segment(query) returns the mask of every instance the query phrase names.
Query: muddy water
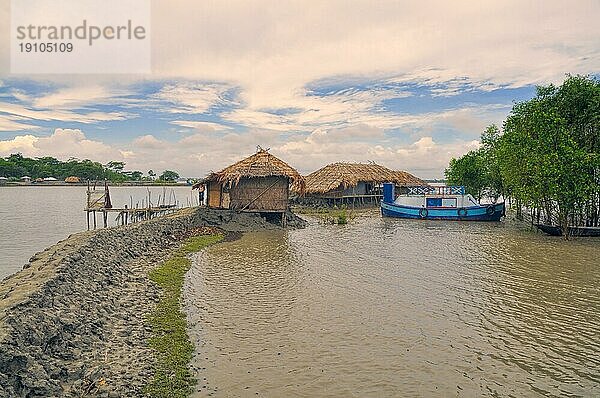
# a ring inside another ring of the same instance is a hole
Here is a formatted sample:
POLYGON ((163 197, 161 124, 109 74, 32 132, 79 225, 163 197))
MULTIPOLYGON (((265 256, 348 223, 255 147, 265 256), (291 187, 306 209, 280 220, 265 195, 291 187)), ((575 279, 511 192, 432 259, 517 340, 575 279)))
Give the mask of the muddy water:
POLYGON ((509 224, 447 223, 382 219, 374 215, 345 226, 325 226, 314 223, 306 230, 247 234, 240 240, 214 246, 200 253, 186 281, 185 298, 193 340, 198 348, 192 366, 199 381, 197 396, 338 397, 446 396, 600 396, 600 239, 567 242, 519 230, 509 224))
MULTIPOLYGON (((0 280, 9 275, 20 270, 32 255, 73 234, 87 229, 85 211, 86 187, 80 186, 22 186, 20 187, 0 187, 0 280)), ((188 186, 163 187, 159 186, 145 187, 136 187, 123 186, 110 188, 113 207, 119 207, 139 203, 143 200, 147 200, 149 190, 151 201, 157 202, 160 195, 167 198, 166 203, 171 199, 172 203, 177 202, 182 205, 192 204, 196 206, 197 194, 188 186)), ((116 215, 111 215, 108 220, 111 226, 116 224, 115 219, 116 215)), ((98 226, 102 225, 102 218, 98 215, 98 226)))

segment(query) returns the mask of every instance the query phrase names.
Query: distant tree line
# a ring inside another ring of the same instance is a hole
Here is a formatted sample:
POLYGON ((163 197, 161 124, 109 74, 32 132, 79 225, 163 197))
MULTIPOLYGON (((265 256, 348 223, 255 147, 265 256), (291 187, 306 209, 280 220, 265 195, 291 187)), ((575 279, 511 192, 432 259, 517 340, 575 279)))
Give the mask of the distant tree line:
POLYGON ((179 174, 170 170, 165 170, 158 178, 154 171, 150 169, 146 177, 142 171, 125 171, 125 162, 111 161, 104 165, 87 159, 83 160, 72 158, 66 161, 61 161, 52 157, 28 158, 18 154, 11 154, 10 156, 0 159, 0 177, 6 177, 10 179, 17 180, 27 175, 33 179, 52 177, 62 180, 73 175, 83 181, 90 180, 107 180, 111 182, 144 181, 174 182, 179 178, 179 174))
POLYGON ((445 173, 449 184, 465 186, 467 191, 476 197, 489 196, 497 199, 501 195, 509 200, 516 207, 517 217, 522 218, 524 210, 530 211, 533 221, 559 225, 565 230, 567 225, 598 226, 600 209, 600 82, 595 78, 584 76, 569 76, 560 86, 551 85, 538 87, 536 95, 533 99, 515 104, 507 119, 503 122, 502 131, 495 125, 489 126, 481 136, 481 147, 457 159, 452 159, 445 173))

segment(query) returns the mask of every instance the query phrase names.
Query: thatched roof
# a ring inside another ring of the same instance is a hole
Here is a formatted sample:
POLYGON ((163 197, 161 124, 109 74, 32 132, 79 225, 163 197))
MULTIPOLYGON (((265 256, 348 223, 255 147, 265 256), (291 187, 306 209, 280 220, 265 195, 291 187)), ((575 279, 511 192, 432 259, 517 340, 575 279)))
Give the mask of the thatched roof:
POLYGON ((259 147, 256 153, 226 168, 219 172, 212 172, 203 180, 199 183, 204 183, 212 181, 216 181, 220 183, 231 183, 235 185, 242 178, 281 176, 289 178, 292 190, 299 193, 303 193, 305 188, 305 179, 293 168, 283 161, 271 154, 266 150, 259 147))
POLYGON ((360 182, 366 182, 379 183, 390 182, 400 185, 410 186, 421 185, 428 185, 424 181, 404 171, 395 171, 374 163, 369 164, 341 162, 330 164, 310 174, 306 178, 306 194, 314 193, 321 194, 340 188, 345 189, 356 186, 360 182))
POLYGON ((70 176, 63 180, 67 183, 78 183, 80 182, 80 178, 76 176, 70 176))

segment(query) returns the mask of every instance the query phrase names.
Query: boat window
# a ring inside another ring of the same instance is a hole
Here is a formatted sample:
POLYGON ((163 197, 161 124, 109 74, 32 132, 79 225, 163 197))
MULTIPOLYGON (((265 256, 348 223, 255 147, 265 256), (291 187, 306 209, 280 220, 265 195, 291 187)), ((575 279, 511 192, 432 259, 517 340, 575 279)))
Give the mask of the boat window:
POLYGON ((454 208, 457 207, 457 199, 455 198, 443 198, 442 201, 442 206, 445 207, 450 207, 454 208))
POLYGON ((455 198, 427 198, 426 201, 426 206, 429 207, 447 207, 456 208, 457 206, 457 199, 455 198))
POLYGON ((441 207, 442 205, 442 198, 427 198, 426 201, 426 206, 429 207, 441 207))

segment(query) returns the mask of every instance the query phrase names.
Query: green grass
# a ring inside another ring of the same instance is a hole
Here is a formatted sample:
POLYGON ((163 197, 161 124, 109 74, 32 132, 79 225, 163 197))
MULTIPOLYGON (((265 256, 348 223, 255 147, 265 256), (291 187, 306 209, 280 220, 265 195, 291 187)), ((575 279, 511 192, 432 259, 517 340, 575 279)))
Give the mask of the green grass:
POLYGON ((149 318, 153 335, 150 341, 150 347, 156 351, 157 362, 154 377, 147 386, 146 393, 152 397, 167 397, 171 398, 186 397, 191 393, 196 382, 188 369, 188 365, 192 358, 194 347, 186 333, 187 325, 186 317, 181 308, 181 296, 185 273, 190 269, 191 262, 187 255, 196 252, 223 239, 223 235, 204 235, 190 238, 179 248, 161 265, 149 273, 149 277, 162 289, 162 296, 156 308, 149 318))
POLYGON ((345 204, 340 207, 335 206, 333 207, 309 208, 299 208, 294 211, 300 214, 304 214, 316 217, 320 219, 322 223, 327 224, 332 224, 345 225, 350 221, 355 218, 355 210, 349 210, 345 204))

